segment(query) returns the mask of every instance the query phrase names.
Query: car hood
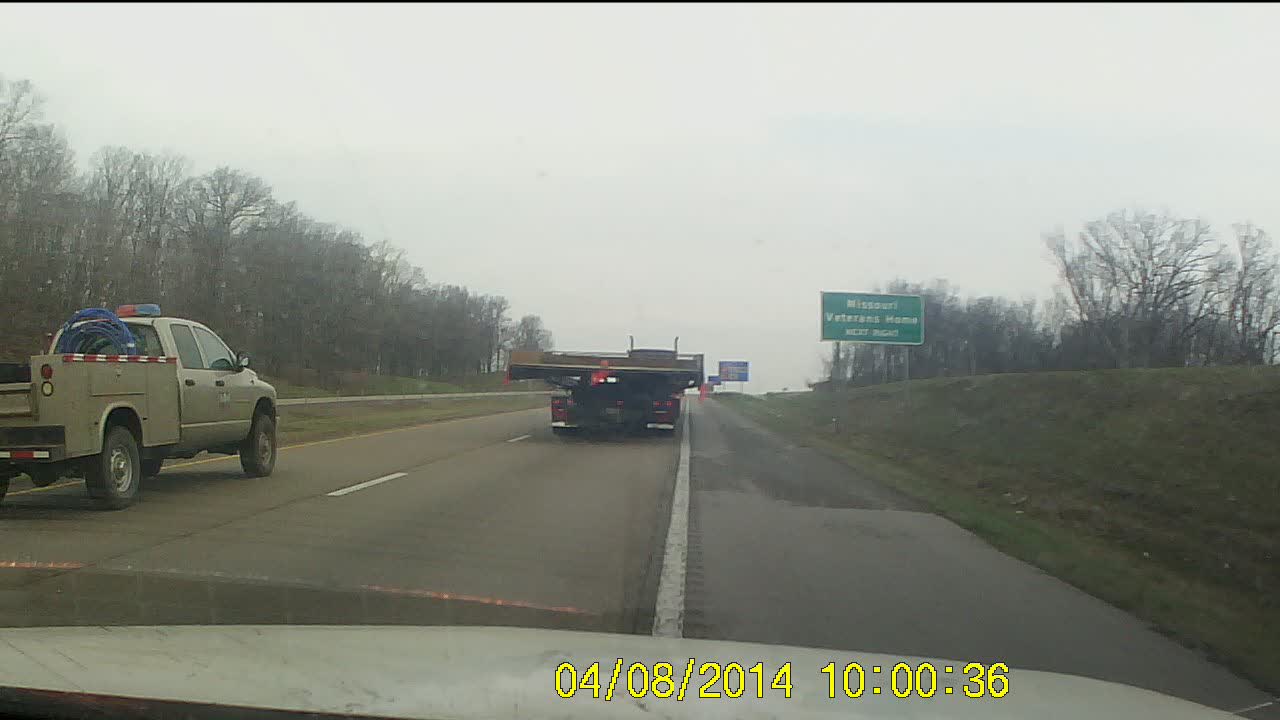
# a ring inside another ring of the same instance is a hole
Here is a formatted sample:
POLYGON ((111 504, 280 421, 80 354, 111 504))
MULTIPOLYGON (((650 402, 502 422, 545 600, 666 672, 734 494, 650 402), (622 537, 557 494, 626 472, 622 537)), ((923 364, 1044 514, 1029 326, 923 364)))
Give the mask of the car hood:
MULTIPOLYGON (((0 686, 78 693, 324 713, 423 719, 450 719, 803 717, 1036 719, 1074 718, 1179 719, 1233 717, 1206 707, 1138 688, 1068 675, 1013 669, 1009 674, 1009 692, 1001 699, 970 699, 959 693, 965 678, 938 681, 958 688, 955 695, 900 700, 889 693, 887 681, 867 676, 867 693, 860 699, 830 698, 822 665, 858 661, 865 667, 924 662, 919 658, 734 642, 518 628, 379 626, 274 626, 65 627, 0 629, 0 686), (625 667, 611 702, 603 699, 611 669, 620 657, 627 663, 671 662, 679 674, 688 661, 765 665, 764 699, 755 698, 754 679, 741 699, 696 699, 696 676, 684 701, 627 695, 625 667), (602 663, 601 700, 582 690, 569 700, 558 696, 554 676, 561 661, 583 668, 594 661, 602 663), (788 661, 793 666, 791 698, 769 687, 773 671, 788 661), (887 688, 880 696, 870 694, 875 684, 887 688)), ((957 665, 957 661, 934 660, 936 666, 957 665)))

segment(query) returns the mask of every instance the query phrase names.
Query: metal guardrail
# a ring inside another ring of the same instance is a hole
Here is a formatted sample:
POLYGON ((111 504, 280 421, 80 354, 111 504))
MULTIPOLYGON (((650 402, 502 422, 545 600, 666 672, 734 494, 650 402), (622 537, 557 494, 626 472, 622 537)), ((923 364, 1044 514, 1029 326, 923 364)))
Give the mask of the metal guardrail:
POLYGON ((531 396, 543 396, 553 394, 551 390, 545 391, 508 391, 486 392, 397 395, 351 396, 339 396, 281 399, 277 400, 277 406, 290 406, 313 405, 354 402, 397 401, 439 399, 481 398, 488 397, 531 396))

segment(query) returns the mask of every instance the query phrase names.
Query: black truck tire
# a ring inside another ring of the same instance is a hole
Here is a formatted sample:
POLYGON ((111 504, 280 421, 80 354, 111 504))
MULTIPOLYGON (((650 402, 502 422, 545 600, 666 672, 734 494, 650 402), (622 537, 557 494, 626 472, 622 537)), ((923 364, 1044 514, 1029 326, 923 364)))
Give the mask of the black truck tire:
POLYGON ((254 415, 249 434, 241 444, 239 451, 242 468, 249 477, 266 477, 272 474, 277 454, 275 421, 265 413, 259 412, 254 415))
POLYGON ((163 458, 144 458, 141 462, 141 467, 142 477, 147 478, 155 477, 160 473, 163 463, 163 458))
POLYGON ((115 510, 122 509, 132 504, 138 493, 142 476, 141 458, 137 442, 132 433, 125 427, 117 425, 109 428, 104 439, 102 453, 89 459, 86 466, 85 479, 87 492, 100 508, 115 510))
POLYGON ((10 479, 7 475, 0 475, 0 503, 3 503, 4 498, 7 493, 9 487, 10 479))

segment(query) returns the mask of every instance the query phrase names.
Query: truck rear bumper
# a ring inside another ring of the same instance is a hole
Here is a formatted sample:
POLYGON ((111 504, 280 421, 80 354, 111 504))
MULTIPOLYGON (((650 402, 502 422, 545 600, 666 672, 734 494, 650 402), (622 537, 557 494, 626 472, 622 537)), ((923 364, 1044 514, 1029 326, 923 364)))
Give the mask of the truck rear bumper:
POLYGON ((52 446, 48 445, 38 446, 16 447, 12 446, 6 447, 0 447, 0 465, 7 465, 27 463, 48 463, 59 462, 67 459, 67 454, 65 446, 61 445, 52 446))
POLYGON ((578 425, 562 421, 552 421, 551 427, 556 428, 576 428, 578 425))
POLYGON ((646 429, 675 430, 675 425, 671 423, 659 423, 651 422, 646 424, 646 429))

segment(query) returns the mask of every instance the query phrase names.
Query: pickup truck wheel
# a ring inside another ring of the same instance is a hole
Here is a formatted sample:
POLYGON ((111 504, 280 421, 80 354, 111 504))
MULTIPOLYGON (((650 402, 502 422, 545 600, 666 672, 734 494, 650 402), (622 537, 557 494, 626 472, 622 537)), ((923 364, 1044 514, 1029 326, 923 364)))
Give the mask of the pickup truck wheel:
POLYGON ((254 416, 249 434, 242 443, 239 450, 242 468, 246 474, 252 477, 267 477, 273 472, 276 455, 276 429, 274 421, 269 415, 259 413, 254 416))
POLYGON ((141 460, 141 469, 142 477, 149 478, 157 476, 161 470, 163 462, 163 458, 151 458, 141 460))
POLYGON ((5 495, 7 494, 8 486, 9 488, 10 478, 7 476, 0 476, 0 503, 2 503, 5 495))
POLYGON ((117 426, 110 428, 104 440, 102 453, 90 460, 86 469, 86 487, 91 498, 103 509, 122 509, 132 504, 138 492, 142 473, 140 453, 135 438, 127 428, 117 426))

